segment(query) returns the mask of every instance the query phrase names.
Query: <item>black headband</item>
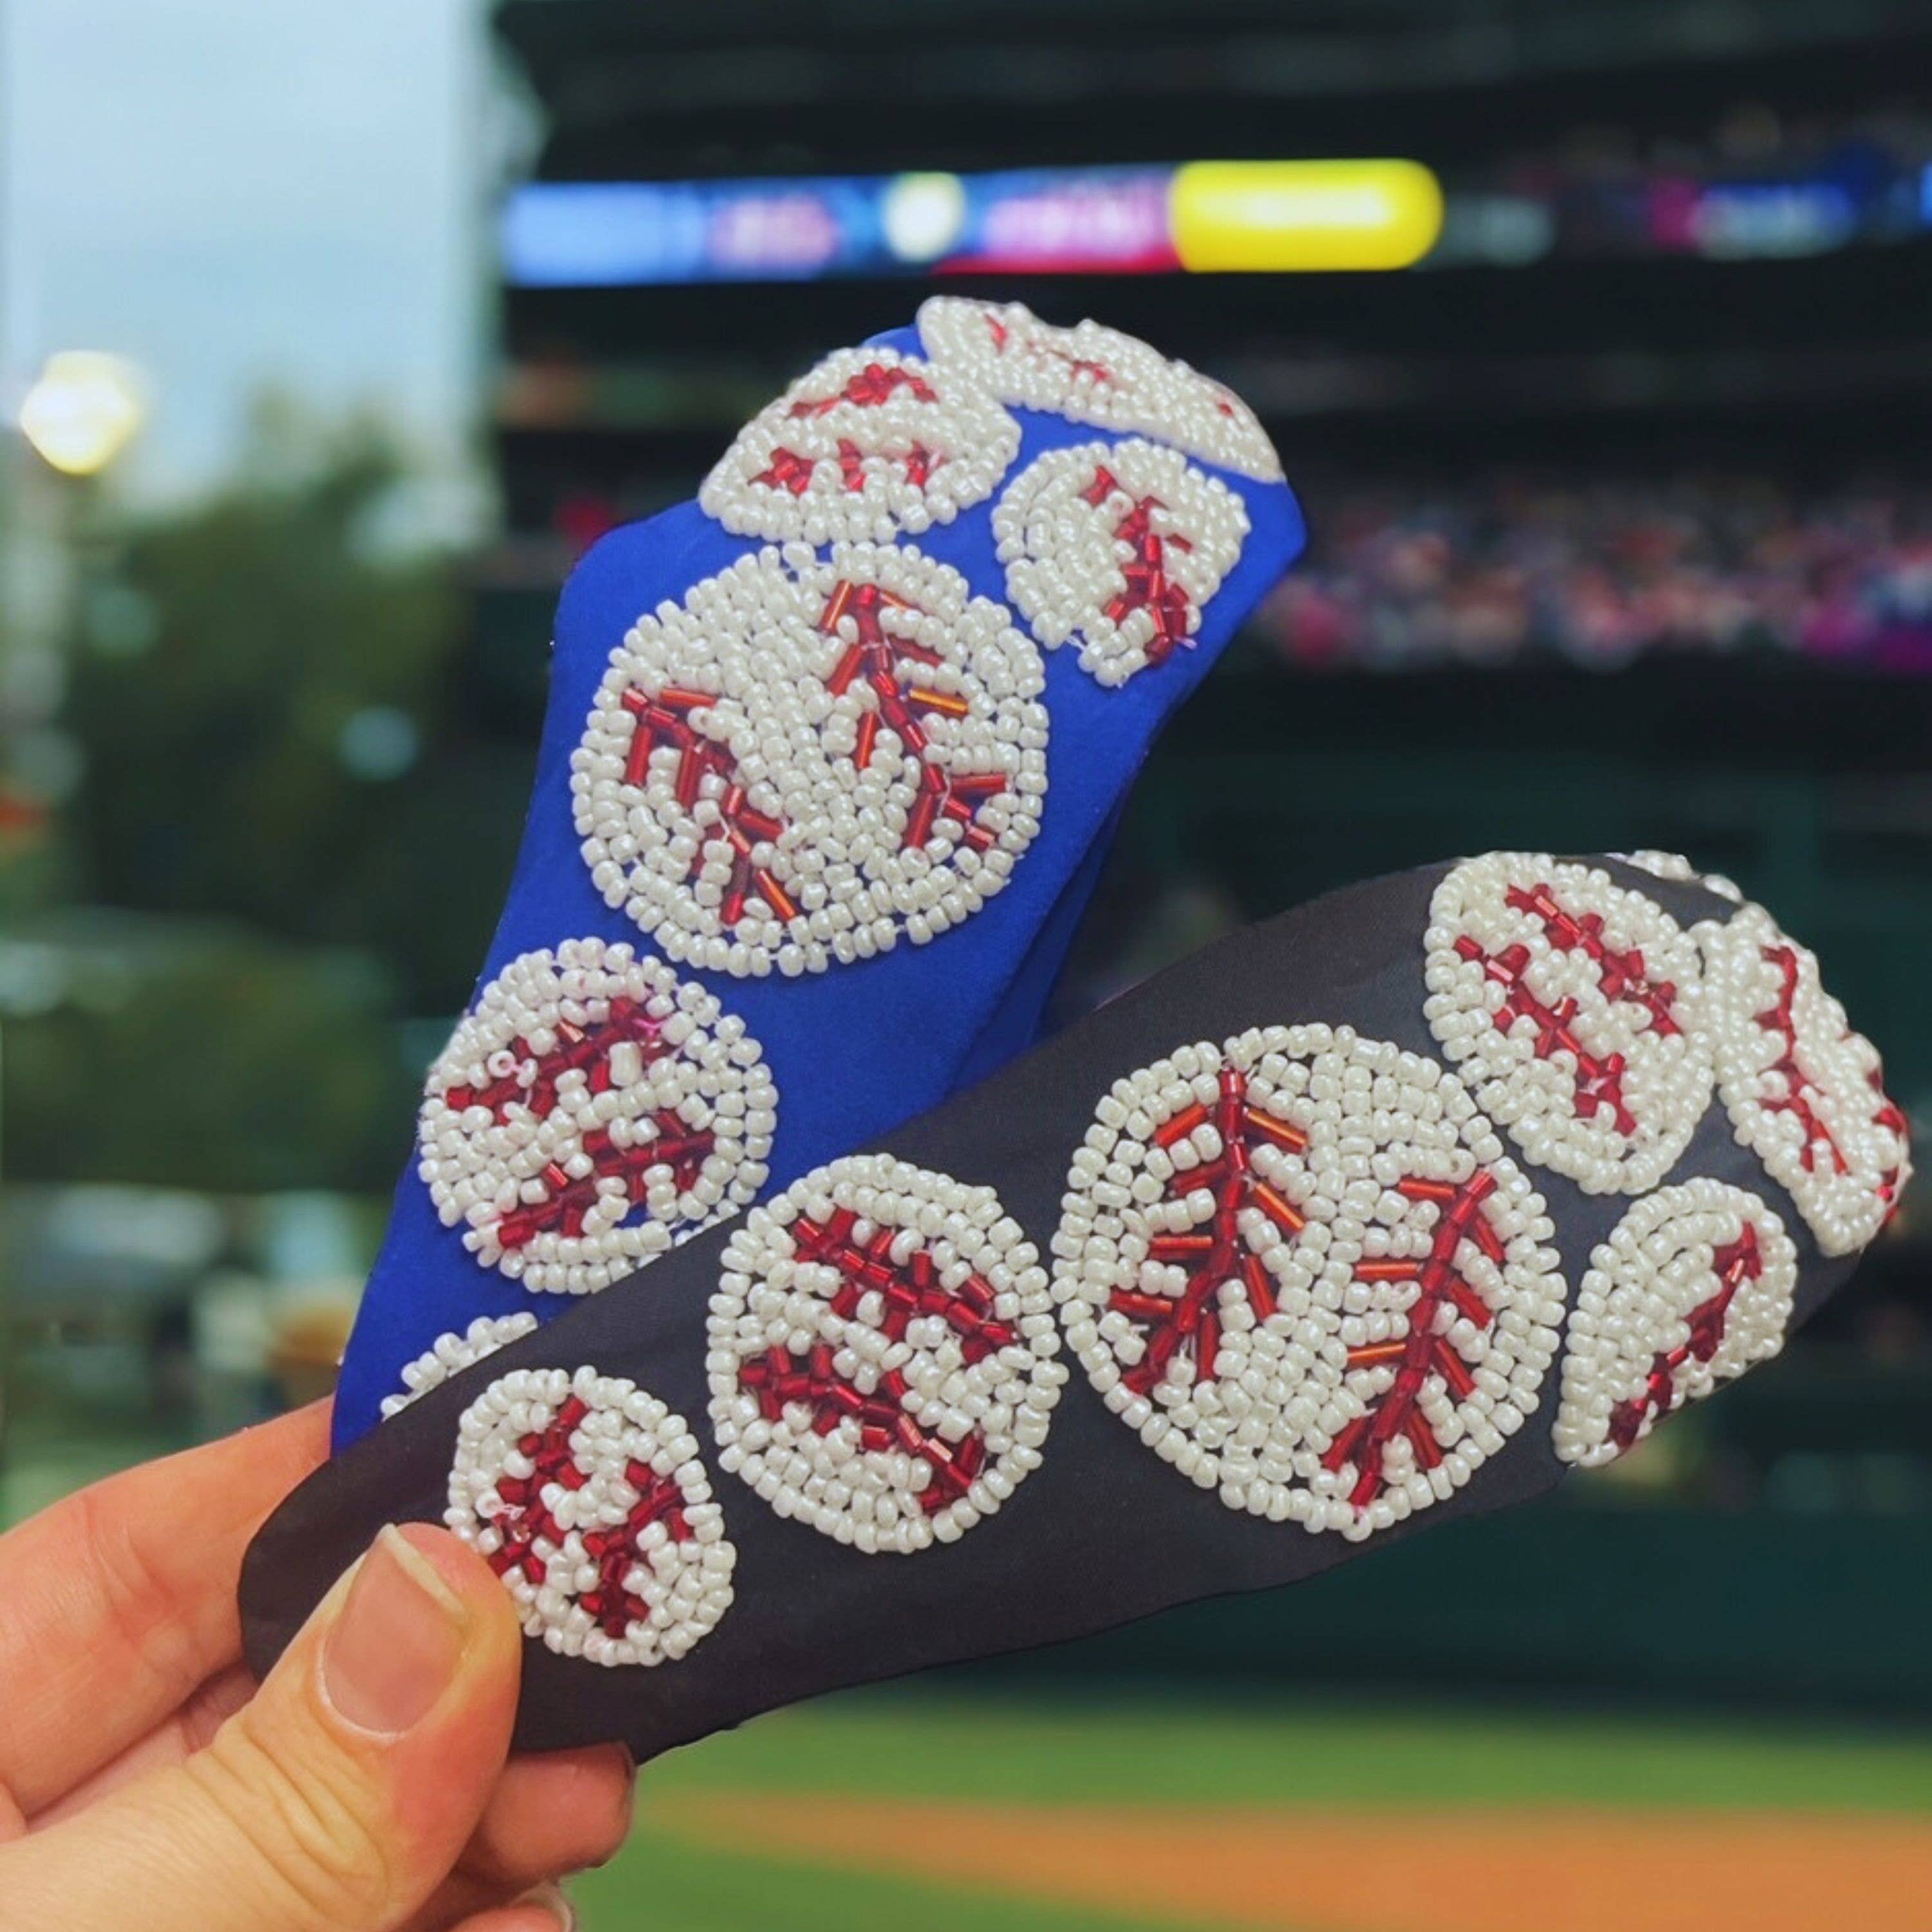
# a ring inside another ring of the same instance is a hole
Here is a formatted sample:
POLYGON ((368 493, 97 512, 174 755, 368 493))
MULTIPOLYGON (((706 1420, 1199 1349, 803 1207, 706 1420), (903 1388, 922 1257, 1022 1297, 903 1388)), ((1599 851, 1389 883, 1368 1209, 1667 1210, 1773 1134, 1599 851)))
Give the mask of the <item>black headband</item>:
POLYGON ((642 1757, 819 1691, 1103 1629, 1195 1598, 1290 1582, 1422 1526, 1534 1496, 1573 1466, 1612 1459, 1676 1408, 1763 1358, 1846 1277, 1904 1182, 1905 1124, 1878 1086, 1877 1058, 1817 982, 1816 962, 1762 913, 1676 862, 1498 854, 1363 884, 1231 937, 1123 996, 989 1079, 443 1382, 304 1484, 256 1540, 242 1580, 248 1654, 265 1668, 383 1521, 448 1521, 481 1547, 519 1596, 531 1631, 518 1740, 530 1749, 620 1736, 642 1757))

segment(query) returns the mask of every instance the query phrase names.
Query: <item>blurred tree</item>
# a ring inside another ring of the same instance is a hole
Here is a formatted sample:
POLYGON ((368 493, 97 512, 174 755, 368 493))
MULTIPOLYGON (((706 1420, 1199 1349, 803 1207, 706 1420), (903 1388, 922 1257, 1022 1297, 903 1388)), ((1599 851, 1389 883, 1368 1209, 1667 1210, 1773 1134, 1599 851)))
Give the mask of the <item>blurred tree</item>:
POLYGON ((369 421, 320 432, 282 404, 259 408, 249 456, 230 486, 206 503, 97 536, 80 602, 69 714, 87 770, 70 818, 86 895, 118 907, 236 917, 286 940, 371 947, 390 970, 406 1012, 452 1012, 461 1004, 495 912, 522 814, 528 758, 474 730, 464 684, 465 608, 450 554, 411 541, 407 512, 414 479, 390 439, 369 421))
POLYGON ((5 1168, 13 1179, 178 1186, 230 1192, 320 1187, 370 1190, 388 1186, 406 1148, 416 1087, 389 1020, 393 990, 369 955, 337 949, 289 948, 223 924, 90 912, 50 914, 0 940, 0 1004, 8 1006, 5 1168))
POLYGON ((76 749, 77 782, 52 815, 48 837, 13 854, 0 972, 8 1047, 6 1161, 16 1176, 157 1182, 214 1189, 386 1186, 406 1147, 419 1060, 464 1001, 495 916, 524 809, 536 719, 500 734, 478 682, 456 552, 424 533, 424 486, 382 428, 369 419, 320 428, 286 404, 258 408, 247 460, 219 494, 185 507, 132 516, 102 492, 75 496, 69 526, 78 561, 68 611, 62 728, 76 749))

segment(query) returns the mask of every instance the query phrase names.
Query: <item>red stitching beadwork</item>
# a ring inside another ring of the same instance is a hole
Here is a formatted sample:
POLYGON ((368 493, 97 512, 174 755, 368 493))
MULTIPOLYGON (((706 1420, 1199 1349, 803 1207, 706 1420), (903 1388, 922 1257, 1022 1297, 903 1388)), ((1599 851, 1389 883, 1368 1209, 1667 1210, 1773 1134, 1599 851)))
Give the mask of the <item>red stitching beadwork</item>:
POLYGON ((1780 1352, 1792 1316, 1798 1271, 1796 1247, 1778 1216, 1759 1195, 1709 1176, 1696 1176, 1642 1196, 1594 1251, 1571 1313, 1552 1446, 1564 1462, 1598 1467, 1628 1452, 1666 1417, 1780 1352))
POLYGON ((752 807, 729 748, 701 734, 690 722, 692 714, 716 704, 716 694, 668 686, 655 696, 634 686, 624 689, 620 702, 636 721, 625 770, 626 783, 636 787, 644 784, 651 754, 667 746, 680 753, 674 789, 679 804, 694 809, 706 776, 718 778, 725 789, 717 802, 718 825, 704 838, 686 874, 693 879, 702 871, 710 846, 722 842, 729 848, 732 870, 722 904, 722 916, 728 926, 742 917, 747 898, 754 888, 781 920, 795 918, 797 906, 770 869, 754 864, 754 845, 777 840, 786 830, 785 821, 752 807))
MULTIPOLYGON (((995 844, 997 834, 977 821, 976 814, 988 799, 1007 790, 1007 779, 1001 772, 958 773, 934 761, 921 714, 965 718, 971 707, 960 694, 900 682, 900 660, 941 668, 944 658, 910 638, 887 635, 881 616, 885 608, 917 611, 920 607, 874 584, 841 579, 825 603, 818 628, 830 637, 849 618, 859 633, 825 681, 832 694, 842 696, 861 679, 874 694, 876 706, 862 714, 854 758, 856 769, 868 770, 882 721, 922 764, 919 789, 900 841, 903 850, 924 845, 941 815, 960 824, 962 842, 982 852, 995 844)), ((777 841, 786 829, 785 820, 757 811, 738 778, 736 762, 727 748, 696 731, 690 714, 717 703, 716 694, 670 687, 655 695, 633 686, 625 689, 620 702, 638 721, 625 772, 627 784, 642 785, 652 752, 667 746, 680 752, 675 796, 687 808, 694 807, 706 777, 716 776, 727 788, 718 803, 719 824, 693 858, 688 877, 701 872, 709 846, 722 841, 730 847, 733 871, 721 908, 724 924, 736 925, 754 888, 781 920, 797 916, 797 905, 770 869, 753 862, 755 844, 777 841)))
POLYGON ((833 1370, 830 1345, 820 1343, 802 1361, 784 1349, 773 1350, 764 1360, 746 1364, 740 1371, 740 1384, 758 1394, 764 1414, 776 1420, 789 1402, 802 1402, 814 1409, 815 1433, 829 1435, 848 1415, 859 1422, 861 1448, 874 1452, 901 1448, 926 1462, 932 1473, 919 1498, 920 1508, 928 1515, 967 1493, 985 1462, 985 1438, 973 1432, 955 1447, 920 1426, 901 1406, 909 1391, 902 1373, 890 1370, 881 1376, 878 1390, 869 1396, 833 1370))
MULTIPOLYGON (((903 1407, 911 1392, 902 1372, 887 1370, 869 1396, 834 1369, 832 1347, 820 1342, 802 1360, 782 1348, 742 1366, 740 1384, 757 1394, 766 1419, 777 1420, 788 1402, 805 1402, 814 1409, 815 1433, 827 1435, 848 1414, 858 1420, 862 1448, 884 1451, 896 1445, 927 1461, 932 1474, 919 1501, 928 1514, 966 1494, 985 1462, 986 1439, 976 1430, 956 1446, 920 1425, 903 1407)), ((844 1284, 830 1302, 834 1312, 848 1320, 856 1318, 862 1297, 877 1292, 885 1305, 880 1330, 893 1340, 904 1340, 908 1324, 920 1316, 937 1316, 955 1330, 968 1364, 1019 1340, 1015 1329, 994 1318, 994 1292, 976 1274, 950 1292, 940 1286, 931 1253, 922 1247, 901 1264, 890 1256, 900 1230, 881 1227, 864 1247, 850 1239, 857 1216, 838 1208, 822 1226, 802 1214, 792 1229, 800 1258, 836 1267, 844 1284)))
POLYGON ((1715 1071, 1702 968, 1696 948, 1661 906, 1596 868, 1541 854, 1499 853, 1466 862, 1450 871, 1433 894, 1426 948, 1425 1015, 1436 1038, 1484 1106, 1532 1160, 1555 1168, 1590 1192, 1636 1192, 1658 1184, 1678 1158, 1708 1106, 1715 1071))
POLYGON ((1764 1262, 1755 1226, 1748 1222, 1738 1239, 1714 1252, 1712 1267, 1720 1285, 1715 1293, 1691 1310, 1686 1318, 1690 1336, 1682 1344, 1656 1354, 1642 1396, 1619 1403, 1612 1412, 1609 1436, 1621 1453, 1634 1446, 1648 1422, 1670 1413, 1678 1400, 1674 1376, 1688 1361, 1711 1362, 1723 1342, 1732 1303, 1747 1282, 1756 1282, 1763 1276, 1764 1262))
POLYGON ((1815 956, 1783 932, 1762 908, 1748 903, 1727 921, 1705 921, 1695 929, 1719 995, 1716 1046, 1720 1094, 1738 1140, 1753 1149, 1792 1198, 1824 1253, 1848 1254, 1870 1240, 1894 1210, 1910 1171, 1910 1122, 1883 1090, 1882 1063, 1871 1043, 1851 1028, 1841 1006, 1822 987, 1815 956))
POLYGON ((1604 918, 1594 911, 1576 917, 1559 904, 1548 884, 1540 884, 1532 890, 1512 888, 1506 898, 1511 908, 1535 916, 1558 949, 1585 952, 1598 966, 1600 985, 1608 998, 1634 1001, 1649 1011, 1654 1030, 1665 1035, 1681 1031, 1674 1010, 1677 988, 1670 981, 1650 982, 1641 948, 1630 947, 1619 951, 1609 946, 1603 938, 1604 918))
POLYGON ((513 1370, 495 1379, 469 1405, 458 1426, 444 1520, 483 1556, 520 1607, 524 1630, 555 1651, 602 1666, 654 1665, 682 1657, 716 1624, 730 1606, 736 1558, 691 1432, 683 1420, 630 1382, 584 1367, 513 1370))
MULTIPOLYGON (((1779 1036, 1784 1048, 1768 1070, 1785 1082, 1784 1093, 1762 1099, 1758 1103, 1766 1113, 1790 1112, 1797 1119, 1805 1136, 1798 1156, 1805 1171, 1816 1174, 1820 1147, 1828 1153, 1834 1171, 1840 1174, 1850 1173, 1850 1165, 1834 1136, 1816 1111, 1814 1098, 1821 1091, 1800 1060, 1793 1010, 1798 987, 1799 964, 1796 950, 1787 944, 1762 948, 1762 957, 1778 970, 1780 988, 1772 1007, 1755 1016, 1757 1024, 1779 1036)), ((1891 1124, 1882 1109, 1873 1117, 1874 1124, 1891 1124)))
POLYGON ((1460 956, 1482 965, 1486 976, 1506 988, 1506 998, 1493 1016, 1497 1028, 1507 1034, 1520 1018, 1529 1018, 1537 1027, 1535 1050, 1539 1058, 1552 1058, 1559 1050, 1570 1054, 1575 1064, 1574 1109, 1586 1118, 1607 1110, 1620 1132, 1634 1135, 1640 1124, 1625 1103, 1622 1088, 1627 1062, 1622 1054, 1594 1055, 1576 1037, 1574 1029, 1579 1009, 1576 1000, 1568 998, 1554 1009, 1538 999, 1523 978, 1531 960, 1528 947, 1518 944, 1492 956, 1467 934, 1455 942, 1460 956))
POLYGON ((613 655, 572 762, 573 813, 596 890, 649 932, 668 956, 743 976, 818 971, 937 938, 999 892, 1038 828, 1046 783, 1043 668, 1004 607, 975 596, 959 574, 910 548, 838 544, 822 562, 800 547, 751 554, 639 620, 613 655))
POLYGON ((1082 669, 1110 686, 1168 661, 1178 647, 1195 646, 1206 609, 1240 558, 1250 524, 1240 498, 1174 449, 1137 438, 1049 450, 1021 473, 996 506, 992 524, 1010 599, 1048 647, 1077 643, 1082 669))
MULTIPOLYGON (((1191 1352, 1197 1378, 1214 1377, 1220 1326, 1214 1303, 1220 1284, 1238 1272, 1258 1320, 1274 1312, 1274 1288, 1261 1258, 1248 1249, 1238 1226, 1241 1212, 1257 1208, 1291 1235, 1306 1225, 1299 1209, 1251 1171, 1250 1152, 1258 1137, 1298 1152, 1306 1146, 1306 1136, 1292 1125, 1249 1103, 1246 1075, 1228 1067, 1220 1076, 1220 1096, 1210 1114, 1223 1148, 1216 1160, 1178 1172, 1167 1187, 1168 1198, 1207 1186, 1216 1193, 1216 1210, 1206 1232, 1155 1236, 1149 1244, 1149 1258, 1189 1270, 1189 1285, 1177 1298, 1115 1289, 1108 1298, 1110 1308, 1152 1330, 1143 1359, 1122 1372, 1125 1384, 1144 1394, 1163 1378, 1172 1359, 1191 1352)), ((1210 1109, 1198 1103, 1166 1120, 1154 1135, 1155 1144, 1169 1149, 1210 1120, 1210 1109)))
POLYGON ((776 1094, 755 1044, 707 992, 622 946, 586 938, 512 959, 486 988, 430 1072, 418 1124, 419 1171, 445 1226, 466 1225, 464 1242, 484 1262, 543 1292, 594 1292, 712 1217, 747 1201, 764 1180, 776 1094))
POLYGON ((1383 1460, 1386 1446, 1398 1433, 1407 1436, 1425 1472, 1441 1463, 1443 1450, 1416 1404, 1429 1380, 1439 1379, 1456 1402, 1466 1399, 1475 1386, 1471 1371, 1448 1334, 1437 1332, 1436 1319, 1446 1310, 1486 1330, 1495 1320, 1494 1312, 1456 1270, 1456 1256, 1464 1240, 1472 1240, 1494 1263, 1503 1261, 1506 1249, 1482 1211, 1496 1186, 1492 1174, 1481 1170, 1460 1184, 1406 1178, 1395 1190, 1406 1198, 1436 1202, 1441 1208, 1428 1258, 1362 1261, 1355 1269, 1356 1279, 1364 1281, 1416 1280, 1418 1298, 1406 1313, 1406 1333, 1400 1340, 1368 1345, 1348 1352, 1350 1370, 1394 1364, 1396 1375, 1389 1389, 1340 1432, 1321 1460, 1332 1474, 1352 1463, 1358 1477, 1349 1500, 1358 1510, 1366 1508, 1384 1486, 1383 1460))
MULTIPOLYGON (((496 1240, 507 1251, 524 1247, 540 1233, 556 1231, 570 1238, 582 1233, 586 1215, 598 1199, 599 1180, 614 1174, 625 1179, 633 1205, 646 1198, 651 1169, 669 1165, 680 1193, 688 1190, 717 1144, 714 1132, 690 1127, 674 1111, 661 1110, 647 1117, 656 1129, 656 1138, 643 1144, 618 1148, 607 1129, 586 1133, 579 1144, 596 1172, 575 1180, 555 1161, 542 1170, 548 1196, 502 1216, 496 1224, 496 1240)), ((508 1119, 512 1106, 521 1106, 542 1120, 557 1105, 559 1080, 566 1072, 584 1072, 593 1095, 611 1088, 610 1050, 622 1042, 635 1042, 648 1065, 673 1051, 664 1041, 661 1022, 650 1018, 634 999, 612 998, 608 1019, 586 1028, 560 1018, 555 1028, 560 1044, 540 1056, 523 1039, 514 1048, 522 1063, 517 1070, 482 1088, 452 1085, 443 1091, 446 1104, 459 1112, 476 1105, 486 1107, 499 1123, 508 1119), (522 1076, 533 1068, 527 1085, 522 1076)))
POLYGON ((1251 1030, 1220 1046, 1194 1043, 1114 1081, 1072 1160, 1056 1240, 1056 1295, 1067 1339, 1108 1407, 1151 1449, 1232 1509, 1360 1539, 1452 1495, 1532 1412, 1556 1351, 1564 1292, 1544 1202, 1505 1155, 1461 1084, 1424 1058, 1342 1028, 1306 1023, 1251 1030))
POLYGON ((777 1510, 865 1553, 913 1554, 958 1537, 999 1508, 1039 1460, 1064 1371, 1055 1360, 1048 1282, 1036 1251, 990 1191, 880 1154, 848 1156, 815 1171, 742 1222, 725 1248, 708 1324, 711 1413, 722 1468, 741 1477, 777 1510))
POLYGON ((890 348, 835 351, 747 424, 700 490, 700 506, 736 532, 778 541, 889 540, 900 531, 918 532, 990 495, 1019 446, 1018 425, 982 385, 953 380, 890 348))
POLYGON ((916 610, 920 608, 874 584, 856 584, 843 578, 836 584, 819 620, 818 628, 827 635, 837 635, 841 623, 849 618, 859 633, 825 682, 834 696, 844 694, 862 676, 877 701, 861 718, 853 761, 856 770, 868 770, 882 719, 922 766, 919 788, 901 838, 902 850, 924 846, 940 815, 959 824, 962 842, 982 852, 995 843, 996 834, 977 821, 976 814, 988 800, 1007 790, 1007 780, 1000 772, 956 773, 928 756, 933 747, 919 713, 962 718, 970 714, 969 702, 958 694, 899 682, 898 662, 904 658, 935 668, 945 663, 942 656, 908 638, 887 635, 881 617, 884 608, 916 610))
MULTIPOLYGON (((1880 1104, 1872 1116, 1872 1123, 1892 1135, 1901 1148, 1910 1144, 1911 1133, 1910 1120, 1905 1110, 1885 1093, 1882 1071, 1875 1068, 1868 1076, 1869 1082, 1879 1096, 1880 1104)), ((1901 1200, 1906 1174, 1905 1165, 1901 1157, 1883 1174, 1877 1192, 1888 1208, 1887 1220, 1896 1213, 1901 1200)))
MULTIPOLYGON (((784 412, 792 420, 821 419, 844 404, 864 408, 881 406, 902 388, 917 401, 935 404, 940 400, 937 392, 924 378, 902 365, 888 366, 874 361, 850 377, 841 388, 826 398, 799 400, 784 412)), ((802 496, 812 486, 820 459, 779 445, 767 470, 749 479, 754 484, 783 489, 795 496, 802 496)), ((922 488, 947 459, 915 440, 897 459, 910 482, 922 488)), ((839 440, 836 458, 843 487, 848 492, 861 492, 865 487, 864 452, 850 438, 839 440)))
MULTIPOLYGON (((1192 540, 1179 532, 1162 533, 1154 524, 1154 514, 1166 507, 1157 496, 1146 495, 1138 497, 1114 531, 1116 540, 1127 545, 1131 554, 1122 567, 1127 587, 1106 605, 1106 617, 1118 627, 1142 610, 1149 614, 1154 624, 1154 632, 1144 648, 1151 663, 1162 664, 1178 645, 1193 645, 1192 603, 1185 589, 1166 574, 1166 549, 1192 551, 1192 540)), ((1084 500, 1098 509, 1120 485, 1104 465, 1100 465, 1084 500)))
MULTIPOLYGON (((540 1538, 560 1546, 568 1532, 557 1520, 543 1492, 552 1485, 571 1492, 583 1487, 589 1476, 575 1460, 571 1439, 590 1409, 574 1394, 567 1398, 545 1427, 520 1438, 517 1448, 535 1466, 527 1478, 499 1478, 496 1491, 506 1508, 486 1517, 502 1534, 503 1544, 486 1558, 500 1576, 518 1570, 535 1585, 545 1582, 547 1566, 534 1547, 540 1538)), ((685 1513, 683 1492, 676 1482, 634 1460, 626 1467, 626 1478, 640 1496, 622 1524, 584 1532, 581 1540, 596 1566, 598 1581, 592 1590, 578 1592, 578 1600, 609 1636, 621 1639, 632 1624, 648 1616, 650 1605, 628 1590, 625 1580, 637 1565, 638 1540, 651 1523, 662 1520, 674 1541, 692 1541, 694 1532, 685 1513)))
MULTIPOLYGON (((1529 1018, 1538 1028, 1535 1051, 1541 1058, 1567 1051, 1575 1061, 1575 1111, 1586 1118, 1607 1110, 1621 1134, 1634 1135, 1640 1124, 1625 1103, 1624 1085, 1628 1063, 1621 1053, 1598 1057, 1582 1044, 1574 1030, 1580 1007, 1575 998, 1566 998, 1553 1008, 1538 998, 1524 977, 1532 960, 1528 946, 1519 944, 1492 955, 1466 933, 1454 942, 1461 958, 1481 964, 1486 976, 1505 987, 1506 998, 1494 1014, 1494 1024, 1507 1034, 1519 1019, 1529 1018)), ((1612 950, 1602 939, 1602 915, 1590 912, 1579 917, 1564 909, 1546 883, 1530 889, 1512 887, 1505 896, 1508 906, 1538 919, 1555 947, 1586 952, 1598 965, 1600 984, 1606 998, 1642 1005, 1650 1015, 1650 1030, 1661 1036, 1682 1031, 1673 1010, 1677 988, 1671 982, 1650 982, 1640 949, 1612 950)))
POLYGON ((1280 462, 1257 418, 1227 388, 1136 338, 1089 320, 1066 329, 1041 322, 1018 303, 1001 306, 942 296, 922 304, 918 323, 926 349, 942 370, 982 382, 1003 401, 1053 412, 1072 421, 1146 434, 1247 476, 1276 481, 1282 475, 1280 462))

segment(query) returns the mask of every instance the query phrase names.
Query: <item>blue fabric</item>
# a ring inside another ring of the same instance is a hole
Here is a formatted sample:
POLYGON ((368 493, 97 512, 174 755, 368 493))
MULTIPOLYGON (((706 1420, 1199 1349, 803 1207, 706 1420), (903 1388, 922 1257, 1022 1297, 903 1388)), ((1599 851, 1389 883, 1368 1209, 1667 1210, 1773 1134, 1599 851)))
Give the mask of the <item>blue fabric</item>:
MULTIPOLYGON (((1291 490, 1202 464, 1243 498, 1252 526, 1242 556, 1206 610, 1196 645, 1109 689, 1080 670, 1074 645, 1042 652, 1050 725, 1046 794, 1040 830, 1002 890, 964 923, 933 942, 799 978, 754 980, 679 967, 711 991, 763 1044, 779 1096, 767 1193, 820 1163, 872 1142, 1030 1045, 1132 778, 1162 723, 1207 674, 1233 632, 1302 548, 1304 524, 1291 490)), ((550 693, 530 815, 504 911, 478 984, 521 953, 586 934, 650 946, 650 940, 594 891, 572 818, 568 764, 611 651, 639 616, 760 546, 723 530, 691 502, 605 536, 584 559, 564 590, 558 610, 550 693)), ((529 1292, 477 1261, 436 1216, 412 1157, 396 1190, 392 1220, 364 1298, 338 1389, 334 1426, 338 1448, 357 1438, 379 1419, 381 1400, 400 1388, 401 1366, 478 1316, 527 1310, 548 1320, 574 1298, 529 1292)), ((991 526, 994 497, 917 538, 917 548, 961 571, 978 594, 1006 601, 991 526)), ((1124 437, 1042 412, 1015 410, 1024 434, 1010 476, 1052 448, 1124 437)), ((922 352, 910 327, 872 338, 873 344, 922 352)))

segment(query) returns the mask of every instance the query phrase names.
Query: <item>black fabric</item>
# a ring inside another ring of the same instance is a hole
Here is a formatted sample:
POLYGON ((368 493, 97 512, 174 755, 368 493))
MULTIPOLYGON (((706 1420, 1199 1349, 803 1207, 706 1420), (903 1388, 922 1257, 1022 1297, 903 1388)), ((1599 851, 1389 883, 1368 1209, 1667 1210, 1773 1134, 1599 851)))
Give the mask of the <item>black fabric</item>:
MULTIPOLYGON (((484 1385, 513 1366, 585 1365, 632 1379, 684 1417, 697 1434, 737 1554, 733 1607, 685 1658, 652 1668, 600 1666, 529 1645, 517 1742, 531 1750, 621 1737, 643 1758, 808 1695, 934 1665, 1084 1635, 1195 1598, 1291 1582, 1424 1529, 1535 1496, 1564 1472, 1550 1446, 1562 1362, 1553 1364, 1534 1414, 1459 1492, 1360 1544, 1234 1512, 1163 1460, 1106 1409, 1072 1358, 1039 1469, 961 1540, 911 1555, 863 1555, 774 1511, 717 1462, 707 1412, 704 1328, 729 1223, 715 1228, 427 1396, 308 1480, 265 1528, 249 1552, 242 1586, 248 1655, 258 1670, 270 1665, 334 1579, 386 1520, 441 1520, 458 1418, 484 1385)), ((1070 1159, 1111 1081, 1191 1041, 1218 1041, 1252 1026, 1326 1022, 1439 1058, 1423 1016, 1423 944, 1432 892, 1448 868, 1440 865, 1356 886, 1224 940, 1133 990, 880 1144, 898 1157, 992 1187, 1048 1262, 1070 1159)), ((1776 1208, 1799 1250, 1797 1320, 1802 1320, 1848 1276, 1856 1258, 1822 1258, 1789 1198, 1735 1138, 1715 1100, 1666 1183, 1702 1174, 1753 1189, 1776 1208)), ((1560 1175, 1525 1165, 1548 1204, 1571 1297, 1594 1249, 1632 1204, 1628 1196, 1587 1196, 1560 1175)), ((1592 860, 1688 924, 1734 912, 1727 900, 1607 860, 1592 860)))

